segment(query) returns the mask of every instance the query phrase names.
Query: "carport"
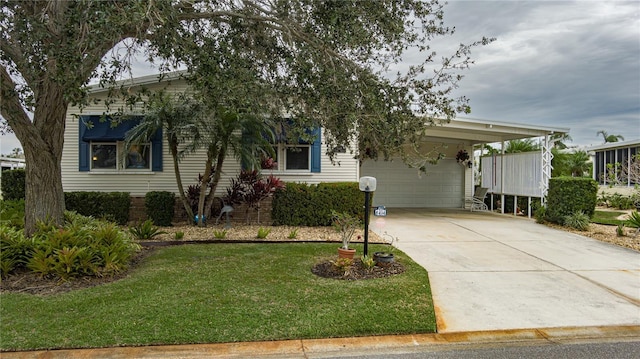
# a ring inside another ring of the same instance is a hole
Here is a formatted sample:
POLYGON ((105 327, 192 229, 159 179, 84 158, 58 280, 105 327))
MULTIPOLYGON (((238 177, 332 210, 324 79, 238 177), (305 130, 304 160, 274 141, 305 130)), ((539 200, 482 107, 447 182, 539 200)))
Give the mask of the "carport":
MULTIPOLYGON (((477 178, 477 164, 473 159, 475 150, 488 143, 500 143, 504 149, 504 142, 511 140, 529 138, 542 138, 540 188, 541 194, 545 195, 551 171, 551 148, 553 144, 551 136, 557 134, 568 133, 569 129, 526 125, 511 123, 463 118, 457 118, 446 124, 430 126, 425 131, 424 142, 420 149, 426 153, 433 151, 444 154, 444 159, 439 160, 436 164, 426 164, 426 172, 422 173, 406 164, 398 156, 388 161, 380 161, 367 160, 362 163, 359 176, 372 176, 377 178, 377 188, 373 201, 374 206, 383 205, 390 208, 460 208, 464 206, 463 198, 472 196, 475 184, 480 184, 477 178), (461 163, 456 160, 456 154, 461 151, 465 151, 471 155, 471 161, 461 163)), ((514 173, 508 168, 503 168, 501 172, 507 176, 514 173)), ((501 194, 526 195, 518 193, 499 193, 501 194)))

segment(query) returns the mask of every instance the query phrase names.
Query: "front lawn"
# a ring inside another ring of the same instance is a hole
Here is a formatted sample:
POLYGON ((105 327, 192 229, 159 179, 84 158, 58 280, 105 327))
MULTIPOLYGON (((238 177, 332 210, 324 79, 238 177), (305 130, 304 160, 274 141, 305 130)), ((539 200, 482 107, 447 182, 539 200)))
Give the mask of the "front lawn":
MULTIPOLYGON (((211 244, 175 246, 157 250, 126 278, 106 285, 49 296, 9 293, 0 294, 0 349, 5 350, 123 346, 163 344, 205 343, 313 338, 434 332, 436 328, 434 310, 426 271, 398 250, 395 254, 407 270, 402 274, 386 278, 352 281, 321 278, 311 273, 312 266, 319 261, 335 256, 337 243, 275 243, 271 244, 211 244)), ((382 245, 370 245, 370 252, 383 249, 382 245)), ((359 254, 363 253, 362 245, 356 245, 359 254)))

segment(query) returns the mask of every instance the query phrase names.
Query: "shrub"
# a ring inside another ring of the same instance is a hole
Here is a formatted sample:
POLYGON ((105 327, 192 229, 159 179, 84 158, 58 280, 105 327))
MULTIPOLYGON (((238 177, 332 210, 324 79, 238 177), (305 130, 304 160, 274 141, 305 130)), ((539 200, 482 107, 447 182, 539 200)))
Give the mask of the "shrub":
POLYGON ((587 230, 589 227, 590 220, 588 216, 582 212, 574 212, 573 214, 565 216, 563 222, 564 225, 569 227, 583 231, 587 230))
POLYGON ((534 217, 537 223, 541 223, 541 224, 546 222, 545 218, 546 216, 546 206, 541 206, 534 211, 534 217))
POLYGON ((596 205, 599 206, 607 206, 609 205, 608 200, 608 196, 604 191, 599 195, 597 196, 596 205))
POLYGON ((328 226, 332 224, 331 210, 341 213, 345 213, 358 218, 362 221, 364 217, 363 209, 364 198, 362 192, 358 188, 358 183, 352 182, 342 182, 340 183, 321 183, 317 185, 294 183, 287 183, 285 188, 276 190, 272 205, 272 219, 275 225, 306 226, 328 226))
POLYGON ((227 230, 213 230, 213 232, 214 238, 218 239, 222 239, 226 238, 227 232, 228 234, 227 230))
POLYGON ((313 194, 315 193, 317 186, 313 185, 294 183, 287 183, 285 187, 276 191, 272 203, 272 219, 275 225, 308 226, 319 226, 322 221, 319 217, 313 215, 314 211, 313 208, 319 204, 313 204, 313 194))
POLYGON ((147 216, 152 220, 155 225, 162 226, 171 226, 171 222, 174 216, 175 195, 173 193, 164 191, 150 191, 145 196, 145 208, 147 216))
MULTIPOLYGON (((364 213, 363 209, 364 201, 364 194, 359 190, 359 186, 357 182, 339 182, 337 183, 320 183, 317 187, 318 192, 315 198, 317 202, 322 203, 322 214, 331 220, 331 211, 334 210, 337 212, 345 213, 358 218, 362 222, 364 222, 364 213)), ((373 203, 373 195, 370 202, 373 203)))
POLYGON ((0 224, 20 229, 24 228, 25 207, 25 203, 24 198, 20 200, 0 200, 0 224))
POLYGON ((608 197, 608 206, 619 209, 623 210, 630 209, 635 207, 634 199, 630 196, 625 196, 618 193, 614 193, 608 197))
POLYGON ((135 239, 140 240, 146 240, 155 239, 155 237, 162 234, 166 234, 168 232, 160 231, 159 228, 154 226, 152 221, 153 220, 149 219, 135 226, 129 228, 130 233, 134 236, 135 239))
POLYGON ((21 229, 10 227, 11 226, 0 225, 0 276, 4 277, 18 267, 26 264, 29 257, 30 244, 30 240, 26 239, 21 229))
POLYGON ((256 170, 243 170, 238 175, 236 179, 232 179, 230 187, 227 190, 227 194, 224 199, 225 203, 231 205, 242 204, 246 204, 245 215, 248 224, 249 222, 249 210, 255 210, 258 215, 257 222, 260 223, 260 213, 261 203, 267 198, 272 197, 276 190, 284 187, 284 183, 278 178, 271 175, 264 177, 256 170))
POLYGON ((339 258, 336 260, 331 262, 333 269, 340 273, 344 276, 347 277, 352 269, 353 264, 353 260, 348 258, 339 258))
POLYGON ((361 258, 361 262, 366 271, 370 271, 375 267, 376 263, 373 257, 371 256, 366 255, 365 257, 364 254, 361 258))
POLYGON ((257 238, 260 239, 264 239, 270 234, 271 230, 270 228, 266 228, 260 227, 258 230, 257 234, 257 238))
POLYGON ((3 276, 20 268, 28 269, 45 277, 65 279, 81 276, 100 276, 116 274, 126 269, 131 259, 140 247, 132 241, 128 234, 112 223, 86 217, 70 212, 65 212, 65 223, 62 229, 50 223, 40 221, 37 225, 37 229, 31 239, 24 239, 22 231, 5 226, 0 225, 1 268, 3 276))
POLYGON ((595 209, 597 194, 597 182, 589 178, 569 177, 559 177, 550 179, 546 206, 547 206, 545 219, 552 222, 563 224, 565 217, 573 215, 574 213, 581 212, 589 218, 593 216, 595 209))
POLYGON ((123 192, 65 192, 65 202, 67 210, 74 211, 84 216, 89 216, 100 219, 105 219, 114 221, 121 225, 126 225, 129 218, 129 212, 131 204, 129 193, 123 192))
POLYGON ((640 230, 640 212, 636 211, 632 211, 629 215, 629 219, 625 221, 625 225, 640 230))
POLYGON ((25 199, 25 183, 26 173, 24 169, 15 169, 13 170, 2 171, 2 176, 1 187, 0 189, 2 193, 2 198, 6 200, 16 200, 25 199))

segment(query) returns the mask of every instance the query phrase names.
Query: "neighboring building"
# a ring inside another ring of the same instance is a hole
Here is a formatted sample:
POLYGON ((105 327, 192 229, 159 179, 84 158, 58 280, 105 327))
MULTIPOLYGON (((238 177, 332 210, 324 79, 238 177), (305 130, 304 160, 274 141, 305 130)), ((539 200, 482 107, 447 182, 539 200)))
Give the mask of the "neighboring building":
MULTIPOLYGON (((473 166, 462 165, 455 160, 456 155, 461 149, 473 154, 474 145, 534 137, 544 137, 548 145, 550 135, 556 133, 567 133, 568 129, 555 128, 469 119, 456 119, 445 125, 430 127, 423 150, 437 149, 446 156, 435 165, 426 165, 426 173, 420 174, 416 169, 410 168, 398 157, 390 161, 378 161, 368 160, 360 165, 351 148, 337 155, 333 163, 326 154, 325 132, 321 131, 314 144, 278 145, 278 169, 266 171, 272 173, 287 182, 304 182, 308 183, 358 181, 360 176, 373 176, 378 178, 378 188, 373 199, 374 205, 384 205, 390 207, 426 207, 459 208, 463 205, 463 198, 472 195, 475 181, 473 166), (297 147, 297 151, 290 151, 289 146, 297 147)), ((124 153, 123 138, 129 124, 113 128, 96 120, 106 111, 103 104, 109 89, 94 87, 91 94, 92 99, 101 100, 87 107, 81 112, 75 108, 70 108, 67 117, 64 148, 62 158, 62 183, 65 191, 126 191, 135 196, 142 196, 149 191, 169 191, 178 193, 172 161, 161 133, 157 134, 152 142, 124 153), (86 125, 89 121, 95 126, 89 130, 86 125)), ((186 82, 170 76, 160 83, 155 75, 131 80, 123 83, 133 89, 142 85, 151 91, 164 89, 181 93, 186 87, 186 82)), ((197 183, 198 174, 204 171, 204 153, 196 153, 183 159, 180 165, 184 186, 197 183)), ((230 156, 223 166, 223 175, 217 190, 221 195, 242 167, 230 156)), ((546 145, 547 152, 550 156, 550 147, 546 145)))
POLYGON ((620 185, 633 186, 640 183, 633 180, 632 176, 625 176, 624 173, 629 173, 633 162, 629 160, 640 155, 640 139, 626 141, 606 143, 602 145, 589 147, 587 150, 591 156, 593 164, 593 179, 604 185, 620 185), (610 168, 608 171, 608 164, 610 168))
POLYGON ((3 170, 7 170, 25 168, 25 159, 21 158, 4 157, 0 157, 0 170, 5 171, 3 170))
MULTIPOLYGON (((1 189, 2 177, 2 172, 6 170, 20 169, 24 169, 25 167, 25 160, 22 158, 0 157, 0 187, 1 189)), ((0 198, 2 198, 2 194, 0 191, 0 198)))

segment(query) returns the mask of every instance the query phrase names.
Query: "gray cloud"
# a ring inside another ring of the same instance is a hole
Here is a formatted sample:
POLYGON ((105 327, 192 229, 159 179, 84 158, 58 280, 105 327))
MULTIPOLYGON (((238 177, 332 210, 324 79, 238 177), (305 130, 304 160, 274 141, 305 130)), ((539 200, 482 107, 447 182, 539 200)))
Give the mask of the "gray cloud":
POLYGON ((627 139, 640 139, 640 2, 506 2, 453 1, 444 10, 450 21, 457 23, 457 32, 454 36, 455 42, 469 42, 482 35, 493 36, 498 39, 490 45, 474 50, 475 65, 468 71, 457 93, 466 95, 471 101, 472 117, 486 119, 570 128, 575 145, 598 144, 602 140, 595 135, 599 129, 615 134, 622 134, 627 139))

